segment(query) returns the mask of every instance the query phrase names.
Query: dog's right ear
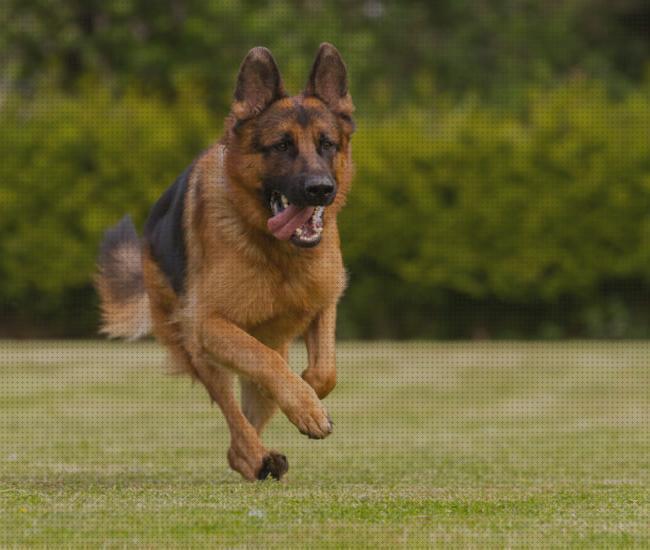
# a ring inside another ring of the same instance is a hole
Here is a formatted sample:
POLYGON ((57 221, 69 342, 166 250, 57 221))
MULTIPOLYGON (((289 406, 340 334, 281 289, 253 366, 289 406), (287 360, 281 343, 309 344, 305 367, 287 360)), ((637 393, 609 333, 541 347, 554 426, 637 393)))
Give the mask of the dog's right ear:
POLYGON ((243 61, 239 71, 231 112, 239 122, 253 117, 259 114, 267 108, 275 101, 286 96, 280 73, 276 63, 270 51, 262 47, 256 47, 249 52, 243 61))

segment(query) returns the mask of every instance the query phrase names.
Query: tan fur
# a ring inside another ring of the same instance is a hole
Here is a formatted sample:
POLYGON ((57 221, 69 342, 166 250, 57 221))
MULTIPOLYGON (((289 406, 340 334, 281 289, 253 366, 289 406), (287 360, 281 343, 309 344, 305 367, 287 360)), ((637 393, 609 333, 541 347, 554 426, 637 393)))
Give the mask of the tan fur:
MULTIPOLYGON (((265 94, 259 91, 259 81, 252 100, 235 102, 223 138, 196 161, 188 185, 183 218, 187 258, 185 291, 177 297, 145 246, 143 257, 144 279, 155 336, 167 347, 177 368, 199 379, 225 415, 232 437, 228 463, 248 480, 264 475, 265 471, 278 479, 287 471, 286 459, 279 453, 265 449, 258 436, 278 407, 299 430, 313 438, 327 437, 333 427, 321 400, 333 389, 336 381, 335 336, 336 305, 346 285, 336 218, 345 201, 353 173, 349 141, 352 129, 338 123, 332 114, 318 118, 306 127, 291 127, 302 150, 317 160, 313 140, 323 125, 339 134, 340 148, 332 168, 339 189, 334 203, 325 209, 325 224, 321 243, 313 249, 301 248, 273 237, 265 227, 271 211, 260 199, 260 188, 265 169, 263 156, 253 149, 251 130, 235 131, 235 115, 252 111, 256 117, 265 94), (287 354, 290 343, 301 334, 305 338, 310 362, 300 377, 287 367, 287 354), (241 379, 243 408, 234 397, 233 376, 241 379)), ((323 111, 327 109, 319 98, 304 96, 275 99, 270 110, 282 121, 282 111, 298 104, 323 111)), ((265 63, 267 49, 254 49, 248 58, 265 63)), ((349 116, 353 109, 349 94, 341 100, 349 116)))

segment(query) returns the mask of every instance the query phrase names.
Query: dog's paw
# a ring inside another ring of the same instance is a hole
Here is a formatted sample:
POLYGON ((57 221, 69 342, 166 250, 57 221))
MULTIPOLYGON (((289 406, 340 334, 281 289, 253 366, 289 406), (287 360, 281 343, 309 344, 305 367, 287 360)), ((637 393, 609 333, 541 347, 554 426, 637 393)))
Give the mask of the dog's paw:
POLYGON ((311 439, 323 439, 332 433, 333 429, 333 423, 330 416, 322 406, 320 409, 313 410, 308 413, 303 413, 300 418, 296 421, 294 423, 298 428, 301 433, 307 436, 311 439))
POLYGON ((256 476, 258 480, 265 480, 269 475, 276 480, 280 480, 284 474, 288 471, 288 461, 286 456, 275 451, 270 451, 263 459, 261 468, 259 470, 256 476))
POLYGON ((287 417, 298 429, 302 433, 314 439, 322 439, 328 436, 332 431, 332 423, 324 406, 311 386, 298 376, 294 375, 283 386, 277 386, 274 397, 276 402, 287 417))
POLYGON ((327 414, 327 419, 328 423, 325 435, 321 437, 313 435, 312 433, 308 433, 302 432, 303 434, 308 436, 311 439, 322 439, 333 432, 333 424, 334 424, 329 414, 327 414))
MULTIPOLYGON (((254 481, 260 478, 261 473, 265 468, 265 464, 269 456, 272 452, 267 450, 260 445, 254 445, 242 439, 232 441, 227 456, 230 467, 241 474, 243 478, 249 481, 254 481)), ((268 471, 267 475, 278 469, 270 465, 268 471)))

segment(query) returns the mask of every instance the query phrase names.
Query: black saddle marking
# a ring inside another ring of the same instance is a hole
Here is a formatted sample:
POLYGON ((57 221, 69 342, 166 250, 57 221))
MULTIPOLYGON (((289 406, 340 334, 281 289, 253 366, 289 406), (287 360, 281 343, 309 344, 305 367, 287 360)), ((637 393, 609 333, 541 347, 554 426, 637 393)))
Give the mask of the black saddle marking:
POLYGON ((153 206, 144 227, 144 235, 149 245, 152 256, 168 279, 176 294, 183 293, 186 274, 187 263, 183 217, 185 198, 193 165, 191 165, 182 173, 153 206))

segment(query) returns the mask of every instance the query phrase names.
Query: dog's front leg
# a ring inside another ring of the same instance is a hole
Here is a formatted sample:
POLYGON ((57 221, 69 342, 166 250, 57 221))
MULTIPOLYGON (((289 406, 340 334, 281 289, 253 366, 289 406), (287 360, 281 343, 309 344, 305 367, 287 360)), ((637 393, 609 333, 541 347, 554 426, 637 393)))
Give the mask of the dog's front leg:
MULTIPOLYGON (((255 383, 244 377, 240 377, 241 397, 243 411, 246 417, 256 430, 258 434, 260 434, 278 408, 277 403, 255 383)), ((288 344, 286 344, 276 350, 286 362, 288 355, 288 344)))
POLYGON ((308 367, 302 374, 302 378, 307 381, 321 399, 328 395, 336 385, 335 329, 336 323, 336 305, 332 305, 323 310, 311 323, 304 335, 308 356, 308 367))
POLYGON ((278 405, 291 422, 304 434, 317 439, 324 438, 332 432, 332 424, 323 405, 314 391, 306 382, 289 369, 285 360, 278 352, 268 347, 233 323, 218 317, 214 317, 205 321, 202 327, 200 337, 202 348, 213 360, 260 386, 278 405))

